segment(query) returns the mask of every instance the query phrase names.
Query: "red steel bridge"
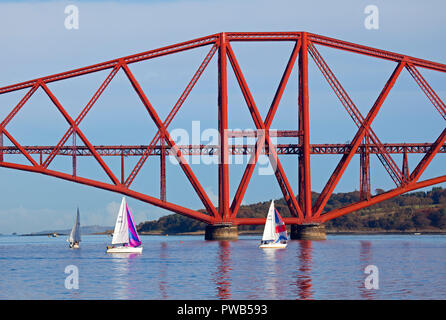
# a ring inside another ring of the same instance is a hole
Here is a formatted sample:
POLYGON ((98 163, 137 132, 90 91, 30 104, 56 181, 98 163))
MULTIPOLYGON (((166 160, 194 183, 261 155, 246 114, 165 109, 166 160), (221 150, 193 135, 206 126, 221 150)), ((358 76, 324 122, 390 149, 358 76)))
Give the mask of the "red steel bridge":
POLYGON ((425 69, 446 73, 446 65, 305 32, 253 32, 249 33, 229 32, 216 34, 113 60, 0 88, 0 95, 22 90, 26 93, 0 124, 0 167, 15 169, 38 173, 123 194, 171 211, 200 220, 211 225, 231 225, 263 224, 265 219, 236 217, 258 159, 261 154, 268 155, 275 170, 275 176, 288 206, 291 216, 284 219, 287 224, 298 225, 325 222, 329 220, 375 204, 406 192, 440 183, 446 182, 446 172, 440 172, 438 177, 420 181, 420 177, 437 154, 446 152, 446 128, 440 131, 437 140, 426 143, 382 143, 371 127, 376 116, 401 73, 407 71, 442 118, 446 121, 446 106, 419 71, 425 69), (129 81, 158 130, 148 145, 126 146, 102 146, 92 145, 79 126, 120 69, 124 72, 129 81), (199 47, 208 47, 209 51, 166 118, 162 119, 128 66, 143 61, 190 50, 199 47), (215 54, 218 60, 218 123, 219 145, 177 145, 167 129, 215 54), (265 119, 262 118, 231 46, 233 42, 278 42, 291 42, 294 46, 265 119), (366 115, 362 115, 318 50, 319 45, 394 62, 395 69, 366 115), (343 144, 310 144, 309 98, 308 89, 308 55, 312 58, 333 91, 358 128, 351 142, 343 144), (70 127, 55 146, 26 146, 19 143, 8 129, 8 125, 37 90, 43 90, 70 127), (97 72, 109 69, 108 75, 76 118, 70 115, 47 85, 50 83, 97 72), (168 156, 176 157, 184 173, 203 204, 205 212, 190 209, 166 200, 166 160, 168 156), (328 212, 323 211, 327 202, 355 154, 360 154, 360 201, 328 212), (233 71, 257 130, 251 132, 230 130, 228 126, 228 113, 227 82, 228 62, 233 71), (298 70, 298 130, 269 130, 292 70, 297 63, 298 70), (185 159, 187 155, 218 155, 218 207, 214 206, 204 188, 185 159), (314 204, 311 200, 310 155, 322 155, 336 154, 343 155, 314 204), (160 157, 160 198, 132 190, 132 183, 149 157, 160 157), (370 154, 375 154, 395 184, 395 189, 373 196, 370 191, 370 154), (233 199, 229 197, 228 159, 229 155, 248 155, 250 160, 246 167, 233 199), (107 174, 109 182, 98 181, 77 175, 76 158, 93 157, 107 174), (298 198, 294 193, 278 155, 297 155, 298 177, 298 198), (72 157, 73 170, 71 174, 52 169, 51 165, 56 156, 72 157), (121 172, 113 172, 103 159, 112 156, 121 158, 121 172), (256 144, 230 144, 230 138, 246 136, 256 137, 256 144), (409 153, 423 154, 421 161, 410 172, 407 159, 409 153), (274 144, 270 137, 296 137, 296 144, 274 144), (127 175, 124 171, 124 161, 129 156, 138 157, 137 163, 127 175), (21 154, 30 162, 26 164, 7 161, 10 154, 21 154), (403 154, 403 164, 398 166, 390 155, 396 153, 403 154), (11 146, 3 146, 3 136, 10 140, 11 146), (77 145, 76 139, 81 139, 83 145, 77 145))

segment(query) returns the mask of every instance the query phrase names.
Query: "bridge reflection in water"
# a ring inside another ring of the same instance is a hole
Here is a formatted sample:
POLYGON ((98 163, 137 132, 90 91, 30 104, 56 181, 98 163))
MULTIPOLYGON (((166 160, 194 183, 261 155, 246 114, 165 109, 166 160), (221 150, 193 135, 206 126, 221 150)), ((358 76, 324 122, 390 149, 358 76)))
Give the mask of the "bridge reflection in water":
POLYGON ((231 299, 231 278, 229 273, 232 269, 231 264, 231 246, 230 241, 219 241, 218 256, 217 270, 214 276, 215 276, 214 280, 216 284, 217 290, 217 295, 219 299, 231 299))
POLYGON ((312 258, 312 253, 313 249, 312 245, 312 241, 308 240, 299 240, 299 250, 297 253, 297 259, 299 264, 298 271, 296 276, 297 294, 297 298, 305 300, 309 299, 313 299, 313 291, 312 278, 311 276, 313 259, 312 258))
MULTIPOLYGON (((32 291, 32 298, 42 296, 65 298, 67 293, 61 282, 57 285, 63 288, 42 286, 42 281, 51 283, 53 274, 59 272, 69 263, 78 266, 80 277, 79 299, 183 299, 190 300, 217 299, 267 300, 356 299, 440 299, 446 297, 446 271, 444 267, 446 260, 446 240, 445 236, 383 235, 336 235, 324 241, 292 240, 286 249, 276 250, 263 250, 258 248, 259 236, 244 236, 237 241, 203 241, 197 236, 173 236, 168 238, 156 236, 144 236, 145 252, 141 255, 106 255, 103 249, 103 238, 99 236, 87 239, 82 252, 67 251, 65 245, 58 251, 51 251, 50 261, 39 261, 40 278, 30 279, 29 273, 35 272, 33 268, 24 269, 20 288, 30 288, 26 281, 33 281, 32 286, 37 292, 32 291), (365 285, 369 274, 365 273, 366 267, 372 265, 377 266, 379 271, 379 289, 367 289, 365 285)), ((40 242, 31 249, 27 239, 13 241, 22 241, 30 259, 4 262, 2 282, 4 288, 16 285, 18 280, 13 275, 19 271, 10 271, 11 266, 17 270, 26 264, 31 264, 41 252, 40 242)), ((9 254, 12 258, 17 252, 13 245, 9 254)), ((9 296, 19 296, 13 292, 9 296)))
MULTIPOLYGON (((216 270, 212 278, 214 282, 218 299, 238 299, 231 291, 237 292, 249 289, 250 293, 248 299, 265 299, 265 295, 272 300, 289 299, 293 297, 299 300, 309 300, 316 299, 316 290, 329 290, 335 297, 336 293, 330 287, 335 287, 341 284, 336 278, 351 267, 346 265, 344 271, 338 270, 327 271, 330 275, 319 274, 320 270, 316 270, 316 266, 321 257, 314 254, 321 249, 319 242, 315 243, 310 240, 297 240, 290 243, 287 249, 273 250, 269 249, 260 250, 255 254, 246 258, 246 265, 242 266, 232 256, 239 248, 231 248, 231 245, 239 245, 240 241, 236 244, 229 241, 219 241, 218 246, 216 270), (290 264, 284 261, 294 257, 295 262, 290 264), (255 273, 260 272, 262 276, 250 274, 249 270, 255 273), (284 281, 288 276, 292 280, 288 282, 284 281), (244 284, 237 283, 243 279, 244 284), (248 271, 244 276, 240 273, 248 271), (316 282, 319 289, 314 288, 316 282), (290 250, 294 251, 291 255, 290 250)), ((359 262, 357 271, 351 270, 354 284, 353 291, 348 290, 344 292, 346 298, 355 296, 361 299, 376 299, 376 290, 367 289, 364 282, 367 276, 364 271, 368 265, 373 265, 372 246, 372 241, 361 240, 358 247, 346 255, 350 260, 355 257, 359 262), (354 286, 359 290, 354 293, 354 286)), ((340 258, 336 248, 332 247, 324 256, 328 260, 340 258)), ((328 249, 332 246, 323 246, 328 249)), ((340 263, 338 267, 344 265, 340 263)))
MULTIPOLYGON (((289 286, 282 281, 284 277, 283 273, 290 273, 284 266, 283 262, 289 255, 288 249, 282 250, 262 249, 259 257, 264 261, 255 261, 254 257, 248 260, 248 264, 258 263, 263 266, 263 277, 262 281, 255 280, 249 274, 244 277, 247 282, 256 282, 251 284, 268 295, 269 299, 288 299, 289 293, 285 292, 289 286)), ((312 241, 308 240, 298 241, 297 262, 297 273, 296 271, 294 286, 297 287, 296 293, 297 299, 313 299, 312 274, 313 257, 312 259, 313 248, 312 241)), ((218 245, 217 262, 217 268, 213 277, 217 291, 217 297, 220 299, 232 299, 231 288, 233 280, 231 273, 233 270, 233 262, 231 258, 231 241, 219 241, 218 245)), ((249 299, 258 299, 264 295, 251 294, 249 299)), ((257 267, 253 266, 252 271, 257 267)))

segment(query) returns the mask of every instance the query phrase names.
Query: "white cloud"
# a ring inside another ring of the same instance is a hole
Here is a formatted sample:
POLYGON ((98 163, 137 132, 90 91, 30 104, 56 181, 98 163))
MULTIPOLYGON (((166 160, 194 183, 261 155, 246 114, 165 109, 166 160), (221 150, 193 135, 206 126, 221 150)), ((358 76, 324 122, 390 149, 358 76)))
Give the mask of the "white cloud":
POLYGON ((211 187, 207 187, 205 190, 206 193, 209 198, 215 207, 217 207, 219 203, 218 194, 214 193, 213 189, 211 187))

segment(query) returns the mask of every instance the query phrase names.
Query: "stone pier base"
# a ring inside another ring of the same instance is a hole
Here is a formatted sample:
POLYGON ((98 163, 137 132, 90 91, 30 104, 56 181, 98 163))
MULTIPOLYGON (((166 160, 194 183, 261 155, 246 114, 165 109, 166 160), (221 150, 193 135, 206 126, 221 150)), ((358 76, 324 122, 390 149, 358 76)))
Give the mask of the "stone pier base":
POLYGON ((290 239, 295 240, 326 240, 326 235, 325 226, 322 224, 303 224, 301 225, 291 225, 291 228, 290 239))
POLYGON ((205 231, 205 240, 238 240, 238 227, 235 225, 207 225, 205 231))

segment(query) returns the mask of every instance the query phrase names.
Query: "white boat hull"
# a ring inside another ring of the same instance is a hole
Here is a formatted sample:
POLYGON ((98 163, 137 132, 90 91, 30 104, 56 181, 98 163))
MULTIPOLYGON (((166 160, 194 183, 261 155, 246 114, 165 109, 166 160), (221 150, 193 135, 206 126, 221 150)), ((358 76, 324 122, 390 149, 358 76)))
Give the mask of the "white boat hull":
POLYGON ((266 244, 261 244, 260 243, 259 248, 265 249, 267 248, 276 249, 282 249, 287 247, 287 243, 270 243, 266 244))
POLYGON ((108 247, 106 252, 109 253, 142 253, 143 248, 142 246, 136 247, 132 247, 118 246, 120 247, 116 247, 112 248, 108 247))

